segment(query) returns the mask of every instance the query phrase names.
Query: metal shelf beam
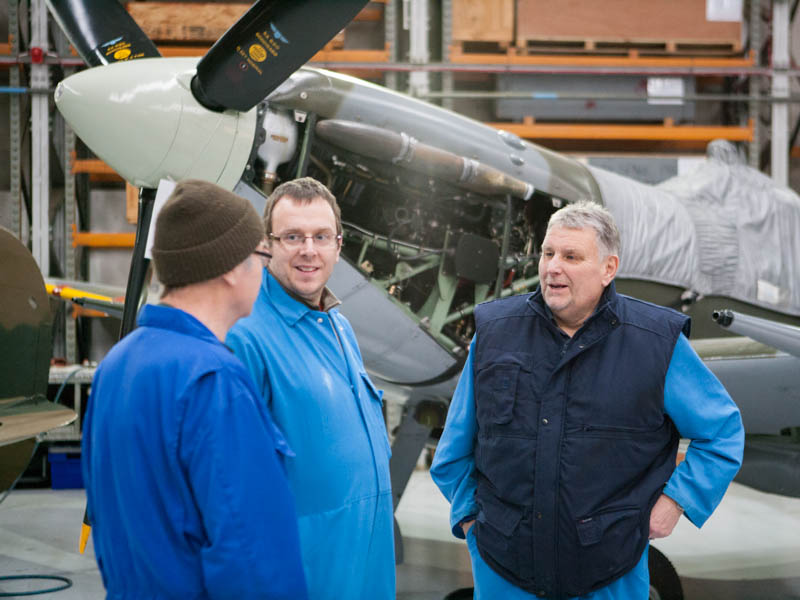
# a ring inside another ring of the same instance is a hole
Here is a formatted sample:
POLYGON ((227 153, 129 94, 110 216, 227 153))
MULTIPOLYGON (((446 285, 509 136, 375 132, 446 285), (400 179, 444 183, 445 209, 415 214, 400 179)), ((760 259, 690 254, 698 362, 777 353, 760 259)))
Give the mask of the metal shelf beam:
MULTIPOLYGON (((788 0, 773 0, 772 13, 772 66, 774 74, 772 78, 772 96, 779 99, 788 97, 790 92, 789 85, 789 77, 785 72, 790 66, 790 6, 788 0)), ((789 172, 789 106, 785 103, 773 103, 771 110, 771 173, 773 181, 780 186, 788 186, 789 172)))
MULTIPOLYGON (((31 97, 31 117, 32 227, 31 235, 32 243, 32 253, 44 277, 50 276, 50 229, 49 214, 50 192, 49 149, 50 142, 49 119, 49 96, 34 93, 31 97)), ((48 36, 48 13, 44 0, 31 0, 30 5, 31 33, 31 46, 41 48, 46 52, 49 47, 48 36)), ((31 89, 48 89, 50 84, 49 67, 45 64, 30 64, 31 89)))
POLYGON ((735 141, 751 141, 753 133, 753 123, 746 127, 721 126, 673 125, 651 125, 548 123, 516 123, 495 122, 486 124, 504 130, 526 139, 616 140, 703 141, 709 142, 719 138, 735 141))

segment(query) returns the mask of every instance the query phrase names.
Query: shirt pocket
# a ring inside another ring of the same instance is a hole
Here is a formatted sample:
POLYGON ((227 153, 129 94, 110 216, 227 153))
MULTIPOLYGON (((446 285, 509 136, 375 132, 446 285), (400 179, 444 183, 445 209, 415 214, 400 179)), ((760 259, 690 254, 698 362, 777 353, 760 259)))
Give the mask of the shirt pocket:
POLYGON ((491 362, 486 363, 477 374, 478 411, 480 419, 497 425, 508 425, 514 419, 517 400, 524 387, 521 383, 521 378, 531 371, 532 356, 528 353, 511 353, 507 352, 499 355, 491 362))
POLYGON ((385 422, 382 410, 383 404, 383 391, 376 388, 366 372, 359 372, 359 376, 369 398, 370 402, 366 404, 365 408, 368 412, 369 425, 373 434, 382 438, 387 457, 391 457, 391 447, 389 443, 385 422))

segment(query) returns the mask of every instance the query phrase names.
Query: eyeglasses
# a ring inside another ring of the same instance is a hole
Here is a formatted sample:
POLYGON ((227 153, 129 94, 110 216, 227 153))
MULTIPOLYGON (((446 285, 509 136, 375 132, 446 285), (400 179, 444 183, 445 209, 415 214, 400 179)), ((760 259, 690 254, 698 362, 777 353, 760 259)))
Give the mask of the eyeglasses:
POLYGON ((310 235, 306 235, 295 232, 290 232, 282 235, 269 234, 270 238, 278 241, 288 248, 298 248, 304 245, 306 239, 311 239, 314 246, 318 248, 329 248, 338 245, 342 238, 341 234, 335 234, 331 232, 322 232, 310 235))
POLYGON ((266 267, 269 261, 272 257, 273 256, 269 253, 262 251, 258 250, 254 250, 252 253, 258 255, 261 259, 264 267, 265 266, 266 267))

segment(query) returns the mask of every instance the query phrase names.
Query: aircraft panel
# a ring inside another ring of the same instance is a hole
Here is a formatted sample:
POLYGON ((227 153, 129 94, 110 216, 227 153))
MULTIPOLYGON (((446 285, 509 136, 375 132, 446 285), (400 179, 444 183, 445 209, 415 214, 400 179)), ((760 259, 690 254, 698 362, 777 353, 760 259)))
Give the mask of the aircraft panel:
POLYGON ((705 363, 720 380, 736 402, 740 409, 746 433, 751 434, 778 434, 783 429, 800 426, 800 387, 798 378, 800 373, 800 359, 784 354, 772 356, 766 355, 762 357, 704 359, 705 363))
POLYGON ((437 377, 455 364, 452 357, 408 315, 381 290, 372 284, 342 257, 327 285, 342 302, 341 311, 350 321, 354 328, 365 363, 370 366, 370 371, 382 378, 396 382, 421 382, 437 377))

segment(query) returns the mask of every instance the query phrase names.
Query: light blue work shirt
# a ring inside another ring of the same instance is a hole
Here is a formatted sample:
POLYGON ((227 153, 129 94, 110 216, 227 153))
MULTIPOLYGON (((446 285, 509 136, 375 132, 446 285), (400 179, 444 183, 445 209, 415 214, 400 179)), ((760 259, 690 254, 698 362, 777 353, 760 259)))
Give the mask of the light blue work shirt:
POLYGON ((366 372, 352 327, 336 307, 324 312, 313 309, 289 295, 266 269, 260 293, 250 316, 242 320, 228 333, 227 342, 251 373, 274 418, 297 456, 287 464, 288 477, 296 498, 303 561, 311 599, 394 599, 395 581, 392 501, 389 470, 390 449, 382 413, 382 393, 376 390, 366 372))
MULTIPOLYGON (((691 440, 683 462, 675 469, 663 491, 682 507, 687 518, 700 528, 719 503, 741 464, 744 439, 744 433, 739 410, 722 385, 701 361, 685 336, 681 334, 675 346, 665 381, 664 408, 682 436, 691 440)), ((478 511, 474 498, 476 489, 474 450, 476 435, 476 424, 472 355, 470 351, 450 406, 444 431, 437 447, 431 471, 432 477, 451 505, 450 524, 455 537, 464 538, 460 523, 474 518, 478 511)), ((513 585, 490 568, 479 554, 471 527, 466 538, 472 563, 476 600, 533 600, 539 597, 513 585)), ((580 597, 581 600, 646 600, 649 596, 648 553, 646 549, 637 565, 625 575, 605 587, 580 597)))
POLYGON ((156 598, 264 600, 300 600, 307 599, 293 499, 281 461, 292 453, 271 419, 242 363, 198 320, 184 311, 164 305, 146 305, 141 312, 137 329, 114 346, 96 371, 83 425, 82 466, 96 557, 109 600, 156 598))

